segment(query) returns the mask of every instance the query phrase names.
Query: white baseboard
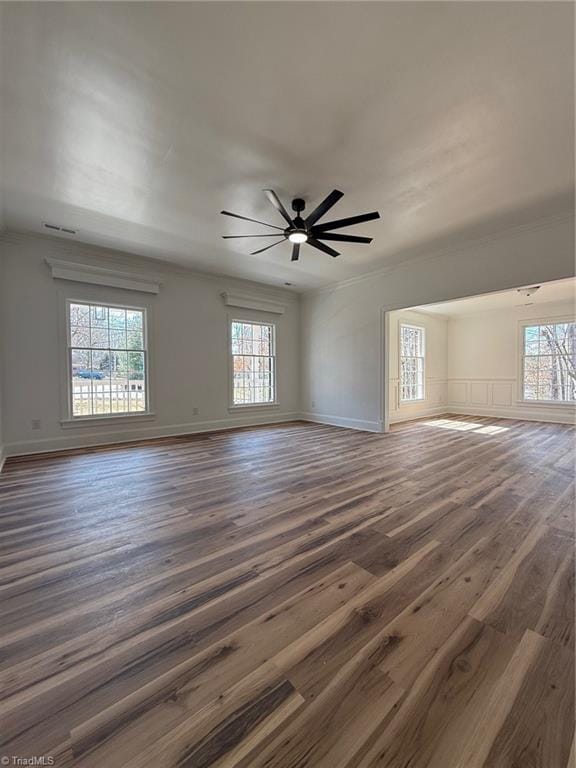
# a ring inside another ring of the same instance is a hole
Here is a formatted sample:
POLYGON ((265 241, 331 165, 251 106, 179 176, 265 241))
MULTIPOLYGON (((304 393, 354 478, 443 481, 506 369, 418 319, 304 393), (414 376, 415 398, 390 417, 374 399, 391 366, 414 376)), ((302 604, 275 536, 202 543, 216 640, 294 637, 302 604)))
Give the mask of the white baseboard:
POLYGON ((390 415, 390 424, 398 423, 406 421, 411 421, 423 418, 436 416, 446 414, 447 412, 447 405, 439 405, 431 407, 414 410, 411 410, 407 413, 402 413, 401 411, 395 412, 390 415))
POLYGON ((496 418, 569 424, 576 425, 576 414, 574 409, 559 410, 553 406, 547 407, 533 407, 529 406, 507 407, 464 405, 448 405, 443 408, 443 413, 474 416, 484 416, 496 418))
MULTIPOLYGON (((325 414, 289 412, 285 413, 255 414, 201 422, 154 427, 150 426, 134 427, 124 430, 102 431, 98 430, 90 434, 69 435, 10 443, 0 446, 0 472, 7 457, 50 452, 77 448, 84 448, 128 442, 132 442, 161 437, 175 437, 193 434, 301 420, 369 432, 380 433, 384 431, 382 422, 355 419, 325 414)), ((508 407, 486 407, 455 405, 442 405, 414 414, 392 418, 391 423, 448 414, 490 417, 508 419, 572 424, 576 424, 576 418, 573 408, 569 413, 552 408, 508 407)))
POLYGON ((302 420, 317 423, 371 432, 383 432, 383 425, 381 421, 367 421, 330 415, 311 413, 303 413, 299 416, 302 420))
POLYGON ((299 420, 302 415, 297 412, 283 413, 251 414, 209 421, 170 425, 160 427, 148 426, 126 428, 120 432, 118 429, 103 431, 97 428, 91 434, 69 435, 9 443, 4 446, 4 457, 20 456, 37 453, 46 453, 63 450, 138 441, 162 437, 176 437, 191 434, 209 432, 299 420))

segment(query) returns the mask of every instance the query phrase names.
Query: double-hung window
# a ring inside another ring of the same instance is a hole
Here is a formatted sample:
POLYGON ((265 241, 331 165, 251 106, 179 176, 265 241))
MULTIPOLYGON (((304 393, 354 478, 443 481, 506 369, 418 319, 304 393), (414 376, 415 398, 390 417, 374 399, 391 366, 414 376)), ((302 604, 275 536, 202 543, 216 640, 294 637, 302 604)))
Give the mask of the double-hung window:
POLYGON ((275 328, 274 324, 232 320, 231 327, 232 406, 275 404, 276 400, 276 373, 275 328))
POLYGON ((424 389, 425 373, 425 331, 422 327, 400 324, 400 400, 404 402, 423 400, 425 395, 424 389))
POLYGON ((576 399, 576 321, 525 324, 522 329, 522 398, 527 401, 539 401, 559 403, 574 403, 576 399))
POLYGON ((146 315, 145 309, 70 301, 67 305, 68 379, 70 414, 72 418, 141 413, 148 411, 148 394, 147 381, 148 369, 146 315))

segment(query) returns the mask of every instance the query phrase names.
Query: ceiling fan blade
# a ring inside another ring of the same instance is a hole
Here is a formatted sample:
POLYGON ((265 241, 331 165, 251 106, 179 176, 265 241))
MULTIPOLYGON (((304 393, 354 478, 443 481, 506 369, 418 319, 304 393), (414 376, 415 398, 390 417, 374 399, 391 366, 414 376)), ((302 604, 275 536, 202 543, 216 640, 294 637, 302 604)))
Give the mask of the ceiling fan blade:
POLYGON ((271 248, 279 244, 280 244, 281 241, 276 241, 276 242, 272 244, 260 249, 250 253, 253 255, 258 254, 271 248))
POLYGON ((274 233, 267 233, 265 234, 253 234, 249 235, 227 236, 222 236, 223 239, 252 238, 251 237, 269 238, 274 237, 286 237, 283 233, 278 234, 274 233))
POLYGON ((308 244, 334 257, 340 256, 339 252, 338 252, 314 238, 308 238, 307 243, 308 244))
POLYGON ((232 213, 224 210, 220 212, 221 214, 248 221, 255 223, 261 224, 268 227, 283 231, 284 228, 273 225, 240 215, 232 213))
POLYGON ((291 260, 292 261, 298 261, 299 259, 300 244, 297 243, 293 245, 291 260))
POLYGON ((316 226, 315 229, 317 235, 319 231, 326 231, 345 227, 381 218, 379 212, 372 212, 330 222, 326 222, 316 226))
POLYGON ((293 223, 291 217, 274 191, 270 189, 263 189, 264 192, 271 203, 287 222, 290 226, 293 223))
POLYGON ((328 210, 332 207, 343 197, 343 193, 338 190, 333 190, 307 217, 305 221, 308 227, 312 226, 317 221, 328 212, 328 210))
POLYGON ((317 239, 341 242, 360 243, 371 243, 373 238, 369 237, 357 236, 342 234, 343 235, 329 233, 325 233, 321 231, 317 232, 313 229, 312 232, 313 236, 317 239))

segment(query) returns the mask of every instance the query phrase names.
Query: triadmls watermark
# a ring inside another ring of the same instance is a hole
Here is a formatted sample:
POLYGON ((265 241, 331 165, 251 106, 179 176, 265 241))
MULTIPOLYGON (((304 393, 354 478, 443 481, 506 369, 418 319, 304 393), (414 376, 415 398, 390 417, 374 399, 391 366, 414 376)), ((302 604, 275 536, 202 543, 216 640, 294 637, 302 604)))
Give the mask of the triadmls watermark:
POLYGON ((54 757, 46 755, 17 756, 13 755, 5 755, 0 757, 0 766, 51 766, 55 765, 55 761, 54 757))

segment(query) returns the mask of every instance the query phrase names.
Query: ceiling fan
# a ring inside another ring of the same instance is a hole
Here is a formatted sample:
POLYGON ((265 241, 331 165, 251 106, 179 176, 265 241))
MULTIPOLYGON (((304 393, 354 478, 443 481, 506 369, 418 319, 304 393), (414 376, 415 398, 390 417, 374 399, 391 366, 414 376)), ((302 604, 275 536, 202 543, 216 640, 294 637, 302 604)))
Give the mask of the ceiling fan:
POLYGON ((301 215, 305 207, 305 201, 300 198, 293 199, 291 205, 297 216, 292 218, 274 191, 266 188, 264 192, 270 202, 289 225, 285 228, 263 222, 227 211, 221 211, 221 214, 256 223, 275 229, 280 230, 280 234, 230 235, 222 236, 226 239, 253 237, 275 237, 283 239, 252 252, 252 255, 260 253, 279 244, 285 240, 289 240, 293 245, 291 260, 296 262, 299 258, 300 246, 305 243, 333 257, 337 257, 340 253, 321 241, 331 241, 349 243, 370 243, 373 238, 342 234, 334 234, 330 231, 380 218, 379 212, 367 213, 329 222, 317 223, 344 195, 340 190, 334 190, 304 219, 301 215))

